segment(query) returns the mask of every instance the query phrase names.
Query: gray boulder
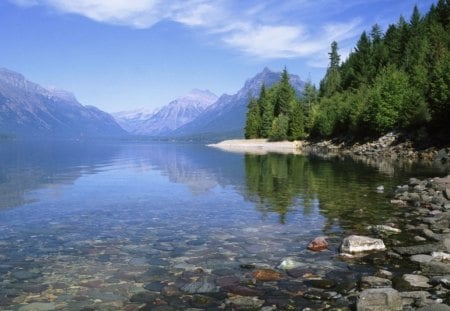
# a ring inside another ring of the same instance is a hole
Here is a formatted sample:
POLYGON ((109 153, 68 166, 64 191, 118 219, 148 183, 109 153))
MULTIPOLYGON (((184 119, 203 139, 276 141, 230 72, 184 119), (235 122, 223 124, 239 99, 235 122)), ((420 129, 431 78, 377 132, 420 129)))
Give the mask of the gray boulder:
POLYGON ((345 238, 342 243, 340 248, 340 252, 344 254, 349 254, 363 252, 372 251, 376 251, 385 250, 386 248, 384 244, 383 240, 369 237, 365 236, 352 235, 345 238))
POLYGON ((433 304, 417 309, 417 311, 450 311, 450 306, 443 304, 433 304))
POLYGON ((430 280, 426 277, 422 275, 412 274, 404 274, 402 277, 402 279, 408 283, 411 287, 420 288, 429 288, 432 286, 428 283, 429 281, 430 280))
POLYGON ((384 311, 388 310, 393 311, 399 311, 403 310, 403 306, 401 297, 398 291, 392 288, 373 288, 371 289, 367 289, 361 292, 358 298, 357 303, 357 311, 384 311))

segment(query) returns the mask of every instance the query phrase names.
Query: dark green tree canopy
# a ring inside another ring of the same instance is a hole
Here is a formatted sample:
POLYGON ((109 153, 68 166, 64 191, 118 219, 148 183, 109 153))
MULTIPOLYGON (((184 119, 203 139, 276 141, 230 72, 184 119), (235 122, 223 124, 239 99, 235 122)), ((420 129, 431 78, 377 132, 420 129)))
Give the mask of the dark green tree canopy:
POLYGON ((364 31, 350 55, 342 63, 339 53, 338 43, 333 40, 329 54, 329 66, 317 92, 314 85, 307 83, 302 98, 297 99, 289 81, 287 70, 284 70, 280 82, 267 92, 262 90, 259 102, 260 119, 259 136, 275 139, 301 139, 308 136, 325 137, 346 136, 357 138, 383 134, 393 130, 404 130, 411 134, 424 133, 450 143, 450 0, 439 0, 424 14, 415 6, 409 19, 400 16, 398 21, 388 26, 385 34, 377 23, 369 32, 364 31))

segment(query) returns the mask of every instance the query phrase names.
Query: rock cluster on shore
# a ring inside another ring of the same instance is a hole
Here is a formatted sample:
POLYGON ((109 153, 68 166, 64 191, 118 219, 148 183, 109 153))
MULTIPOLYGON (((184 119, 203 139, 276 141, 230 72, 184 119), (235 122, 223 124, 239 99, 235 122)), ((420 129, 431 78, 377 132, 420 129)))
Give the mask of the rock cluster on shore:
POLYGON ((450 147, 446 148, 437 148, 433 147, 422 149, 415 148, 413 142, 404 138, 401 134, 394 132, 390 132, 376 140, 364 143, 351 143, 344 141, 337 142, 332 140, 317 142, 306 142, 302 144, 302 151, 305 153, 324 154, 322 155, 339 154, 369 157, 374 157, 395 160, 407 159, 411 161, 415 161, 419 160, 426 161, 432 161, 446 164, 450 164, 450 147))
MULTIPOLYGON (((392 273, 380 272, 373 276, 363 276, 360 281, 360 291, 356 304, 358 311, 381 310, 450 310, 450 176, 446 177, 422 180, 411 178, 408 185, 398 186, 395 192, 395 198, 390 202, 400 208, 405 208, 404 216, 405 223, 405 230, 410 233, 412 238, 404 242, 406 245, 393 246, 387 253, 388 257, 409 260, 414 271, 407 273, 393 277, 392 273)), ((374 241, 369 240, 370 244, 374 244, 374 241)), ((344 252, 349 250, 344 247, 344 252)))
POLYGON ((337 243, 328 237, 316 237, 306 247, 313 255, 339 248, 339 254, 342 259, 342 266, 329 266, 328 261, 305 260, 305 258, 285 257, 275 266, 262 262, 241 263, 238 270, 233 270, 233 266, 205 265, 203 256, 196 258, 182 257, 183 261, 176 264, 179 277, 175 282, 155 281, 144 286, 147 291, 134 295, 130 301, 146 303, 142 311, 163 306, 168 310, 176 310, 169 303, 182 304, 192 310, 311 310, 401 311, 410 310, 433 311, 450 311, 450 177, 423 180, 411 179, 408 185, 398 186, 391 204, 400 211, 398 223, 376 224, 366 228, 376 236, 349 235, 337 243))

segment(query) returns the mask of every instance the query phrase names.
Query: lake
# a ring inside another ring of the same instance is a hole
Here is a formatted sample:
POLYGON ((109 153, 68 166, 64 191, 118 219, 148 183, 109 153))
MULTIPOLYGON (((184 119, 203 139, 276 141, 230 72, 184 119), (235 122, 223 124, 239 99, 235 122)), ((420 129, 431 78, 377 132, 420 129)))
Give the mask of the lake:
POLYGON ((394 186, 406 183, 409 177, 443 176, 447 173, 439 167, 427 167, 412 163, 396 164, 372 161, 276 154, 258 155, 230 153, 194 144, 132 143, 120 142, 0 142, 0 308, 6 310, 142 310, 182 310, 192 308, 215 310, 250 304, 288 308, 321 308, 326 303, 345 304, 344 294, 352 289, 358 276, 378 268, 372 262, 348 261, 338 257, 338 247, 343 238, 350 234, 370 234, 367 226, 397 221, 402 211, 389 203, 394 186), (326 236, 330 245, 328 251, 314 252, 307 250, 308 243, 317 236, 326 236), (286 273, 275 268, 287 257, 301 264, 294 272, 286 273), (272 280, 255 280, 254 272, 259 269, 270 269, 279 274, 272 280), (384 185, 385 192, 376 191, 379 185, 384 185))

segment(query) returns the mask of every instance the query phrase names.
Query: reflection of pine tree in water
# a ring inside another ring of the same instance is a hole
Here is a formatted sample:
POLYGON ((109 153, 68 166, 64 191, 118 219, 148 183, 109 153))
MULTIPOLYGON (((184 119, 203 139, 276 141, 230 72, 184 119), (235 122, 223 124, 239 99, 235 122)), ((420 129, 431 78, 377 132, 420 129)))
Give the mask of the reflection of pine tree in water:
MULTIPOLYGON (((284 223, 286 219, 286 215, 289 211, 301 206, 300 202, 307 206, 304 202, 312 201, 306 197, 301 197, 308 192, 300 191, 303 177, 299 174, 293 172, 302 172, 301 166, 305 162, 305 158, 292 155, 276 154, 269 154, 267 155, 245 155, 246 173, 246 182, 248 199, 257 203, 257 209, 264 213, 275 212, 280 215, 280 223, 284 223)), ((308 209, 303 210, 307 213, 308 209)))
POLYGON ((327 161, 317 158, 310 158, 296 155, 276 154, 266 155, 245 155, 246 191, 246 199, 256 203, 256 209, 265 215, 272 213, 278 213, 280 223, 285 223, 291 212, 302 209, 304 216, 313 214, 315 208, 319 208, 319 213, 326 218, 323 231, 330 234, 337 226, 354 231, 361 232, 369 225, 383 223, 395 213, 385 196, 375 192, 376 186, 383 183, 389 189, 388 183, 393 184, 399 183, 394 180, 386 180, 386 176, 380 175, 376 169, 348 160, 327 161))

